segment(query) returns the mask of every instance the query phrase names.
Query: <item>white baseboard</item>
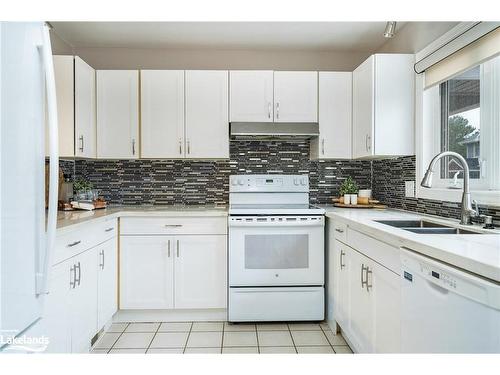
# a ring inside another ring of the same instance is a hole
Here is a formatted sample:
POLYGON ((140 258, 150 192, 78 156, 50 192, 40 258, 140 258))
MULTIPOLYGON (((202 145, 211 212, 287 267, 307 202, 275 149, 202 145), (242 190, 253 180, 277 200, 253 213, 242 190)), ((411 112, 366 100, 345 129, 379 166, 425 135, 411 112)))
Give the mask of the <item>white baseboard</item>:
POLYGON ((158 310, 146 309, 144 310, 119 310, 113 317, 113 323, 128 322, 158 322, 203 321, 227 321, 227 309, 192 309, 158 310))

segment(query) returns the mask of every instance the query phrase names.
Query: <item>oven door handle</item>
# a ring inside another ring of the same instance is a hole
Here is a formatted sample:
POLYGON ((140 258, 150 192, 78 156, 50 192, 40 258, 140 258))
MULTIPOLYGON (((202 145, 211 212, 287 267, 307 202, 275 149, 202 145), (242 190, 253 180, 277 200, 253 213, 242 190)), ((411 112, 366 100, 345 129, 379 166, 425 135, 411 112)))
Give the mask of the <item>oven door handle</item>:
POLYGON ((228 223, 229 227, 247 227, 245 228, 254 227, 288 227, 286 228, 295 227, 324 227, 324 217, 320 216, 312 219, 306 220, 289 220, 273 221, 267 220, 263 221, 253 220, 247 220, 244 218, 230 218, 228 223))

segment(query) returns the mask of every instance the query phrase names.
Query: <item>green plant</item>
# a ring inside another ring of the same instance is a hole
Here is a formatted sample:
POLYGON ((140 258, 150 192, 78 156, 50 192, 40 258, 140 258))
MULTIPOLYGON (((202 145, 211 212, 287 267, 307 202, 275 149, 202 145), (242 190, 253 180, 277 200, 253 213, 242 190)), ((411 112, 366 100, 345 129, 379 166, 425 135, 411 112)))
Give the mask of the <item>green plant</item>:
POLYGON ((89 191, 93 189, 93 185, 90 181, 82 180, 84 179, 79 179, 74 182, 73 187, 74 192, 79 193, 81 193, 89 191))
POLYGON ((340 189, 340 195, 342 196, 346 194, 357 194, 358 190, 358 186, 356 182, 349 175, 342 183, 340 189))

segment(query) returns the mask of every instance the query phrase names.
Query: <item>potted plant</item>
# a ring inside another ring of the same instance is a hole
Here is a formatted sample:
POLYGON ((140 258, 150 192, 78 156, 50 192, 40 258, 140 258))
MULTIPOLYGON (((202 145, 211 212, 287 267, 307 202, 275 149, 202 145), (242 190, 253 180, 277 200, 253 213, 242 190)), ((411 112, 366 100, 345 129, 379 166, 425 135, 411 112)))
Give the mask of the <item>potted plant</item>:
POLYGON ((83 180, 84 179, 79 179, 74 182, 73 187, 75 194, 77 200, 93 200, 93 196, 92 192, 93 188, 93 184, 89 181, 83 180))
POLYGON ((342 183, 340 189, 340 195, 343 196, 343 203, 346 204, 351 204, 356 205, 357 203, 357 198, 358 186, 356 182, 349 175, 342 183))

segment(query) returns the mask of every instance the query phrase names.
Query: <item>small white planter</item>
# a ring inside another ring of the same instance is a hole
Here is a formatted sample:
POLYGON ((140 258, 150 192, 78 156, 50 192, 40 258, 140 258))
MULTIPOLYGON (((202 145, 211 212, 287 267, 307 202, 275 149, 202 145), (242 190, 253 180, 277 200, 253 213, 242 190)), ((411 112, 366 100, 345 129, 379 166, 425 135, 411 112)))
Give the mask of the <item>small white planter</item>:
POLYGON ((349 194, 350 198, 350 204, 353 205, 357 205, 358 195, 356 194, 349 194))
POLYGON ((350 204, 351 200, 350 199, 351 195, 349 194, 344 194, 343 199, 343 204, 347 204, 346 205, 350 204))

